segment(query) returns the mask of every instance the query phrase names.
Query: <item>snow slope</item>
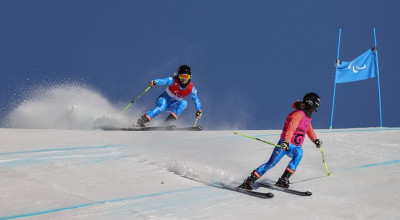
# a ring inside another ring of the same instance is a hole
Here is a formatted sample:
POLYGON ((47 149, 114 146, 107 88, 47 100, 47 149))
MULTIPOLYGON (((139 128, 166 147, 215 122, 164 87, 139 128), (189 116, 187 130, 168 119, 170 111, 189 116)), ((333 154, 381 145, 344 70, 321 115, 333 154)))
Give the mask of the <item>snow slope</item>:
MULTIPOLYGON (((376 128, 329 130, 315 130, 324 143, 323 149, 327 165, 333 175, 328 177, 322 162, 321 152, 313 146, 309 140, 305 140, 303 158, 297 171, 292 177, 292 188, 313 191, 312 197, 302 197, 274 191, 275 198, 265 200, 211 186, 221 183, 237 185, 255 168, 269 159, 272 147, 261 142, 235 135, 232 130, 191 132, 158 131, 150 132, 135 132, 88 130, 23 129, 8 129, 2 128, 0 134, 0 219, 26 218, 31 219, 298 219, 400 219, 400 192, 398 188, 400 181, 400 146, 397 139, 400 135, 400 128, 376 128)), ((248 130, 239 132, 277 143, 280 130, 248 130)), ((286 156, 277 166, 264 175, 260 181, 275 182, 283 172, 289 160, 286 156)), ((258 191, 270 191, 264 188, 257 188, 258 191)))

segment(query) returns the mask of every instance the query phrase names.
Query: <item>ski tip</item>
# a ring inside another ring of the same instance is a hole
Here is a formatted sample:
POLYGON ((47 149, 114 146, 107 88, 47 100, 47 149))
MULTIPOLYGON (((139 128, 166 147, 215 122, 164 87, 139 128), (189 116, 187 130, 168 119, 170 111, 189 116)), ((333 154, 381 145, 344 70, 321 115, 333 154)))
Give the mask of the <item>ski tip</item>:
POLYGON ((307 191, 304 193, 308 196, 311 196, 313 194, 311 193, 313 192, 307 191))
POLYGON ((236 130, 235 132, 234 130, 233 134, 237 134, 236 130))

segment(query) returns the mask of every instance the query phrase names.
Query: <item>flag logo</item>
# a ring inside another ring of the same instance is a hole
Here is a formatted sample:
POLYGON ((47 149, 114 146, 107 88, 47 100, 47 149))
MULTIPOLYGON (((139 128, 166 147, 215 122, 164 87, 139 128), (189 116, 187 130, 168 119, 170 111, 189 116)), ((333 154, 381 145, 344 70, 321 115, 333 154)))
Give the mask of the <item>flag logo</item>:
POLYGON ((353 65, 355 62, 356 61, 352 61, 349 66, 348 69, 351 69, 351 67, 354 73, 358 73, 360 70, 364 70, 366 68, 366 64, 365 64, 361 67, 360 67, 353 65))

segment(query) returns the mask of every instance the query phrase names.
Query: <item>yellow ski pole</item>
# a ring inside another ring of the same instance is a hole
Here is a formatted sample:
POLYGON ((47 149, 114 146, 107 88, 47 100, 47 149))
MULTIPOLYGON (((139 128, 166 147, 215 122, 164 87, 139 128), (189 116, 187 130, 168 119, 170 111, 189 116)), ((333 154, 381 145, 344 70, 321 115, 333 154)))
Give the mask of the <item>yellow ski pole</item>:
POLYGON ((318 149, 320 149, 322 156, 323 163, 325 167, 327 172, 328 172, 328 176, 331 176, 331 174, 328 168, 324 158, 324 154, 321 147, 318 149))
POLYGON ((123 112, 127 109, 138 99, 152 87, 150 86, 146 89, 137 97, 124 108, 121 112, 122 113, 123 112))
POLYGON ((261 139, 247 135, 238 133, 239 132, 234 131, 233 133, 239 135, 249 138, 260 141, 267 144, 277 147, 281 147, 282 146, 272 143, 271 143, 261 139))
POLYGON ((193 127, 196 127, 196 125, 198 121, 199 118, 197 117, 199 116, 203 115, 202 114, 201 110, 198 110, 196 113, 196 119, 193 127))

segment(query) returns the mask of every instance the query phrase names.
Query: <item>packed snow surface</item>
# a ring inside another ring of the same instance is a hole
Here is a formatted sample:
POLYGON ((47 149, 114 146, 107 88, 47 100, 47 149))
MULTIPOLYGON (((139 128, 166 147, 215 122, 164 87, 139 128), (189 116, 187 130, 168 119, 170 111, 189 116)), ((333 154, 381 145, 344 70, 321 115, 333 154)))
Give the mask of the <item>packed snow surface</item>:
MULTIPOLYGON (((273 192, 275 197, 271 199, 262 199, 220 188, 221 185, 237 186, 256 168, 268 160, 274 147, 259 141, 233 134, 234 131, 275 143, 279 141, 280 130, 234 130, 240 123, 206 126, 205 131, 152 131, 148 132, 104 131, 98 128, 103 126, 128 127, 149 108, 136 103, 127 111, 120 113, 127 103, 117 104, 110 103, 100 92, 86 86, 77 84, 61 84, 27 91, 26 97, 6 116, 5 127, 0 129, 0 219, 200 219, 396 219, 400 219, 400 192, 399 188, 400 178, 400 128, 376 128, 316 130, 316 134, 325 143, 322 147, 326 164, 333 175, 329 176, 322 160, 322 153, 308 139, 303 144, 304 155, 296 172, 291 178, 290 188, 310 191, 314 194, 309 197, 302 197, 255 186, 255 191, 273 192)), ((279 164, 264 175, 259 181, 273 183, 282 175, 290 159, 285 156, 279 164)), ((149 124, 156 125, 160 119, 155 119, 149 124)), ((182 119, 176 122, 179 127, 184 123, 182 119)))
MULTIPOLYGON (((255 186, 257 191, 272 192, 276 196, 271 199, 262 199, 215 187, 222 184, 237 186, 257 167, 268 160, 273 148, 265 143, 233 134, 233 130, 192 132, 176 131, 130 132, 122 131, 43 129, 22 129, 2 128, 0 134, 0 219, 26 218, 31 219, 294 219, 400 219, 400 197, 400 161, 399 128, 379 128, 316 130, 316 134, 324 143, 323 148, 326 164, 333 175, 329 176, 322 162, 322 154, 308 139, 303 146, 304 155, 296 172, 291 179, 291 188, 310 191, 314 194, 309 197, 302 197, 255 186)), ((280 130, 243 130, 238 132, 272 142, 278 142, 280 130)), ((289 157, 284 157, 279 164, 264 175, 259 181, 273 183, 280 177, 289 161, 289 157)))

